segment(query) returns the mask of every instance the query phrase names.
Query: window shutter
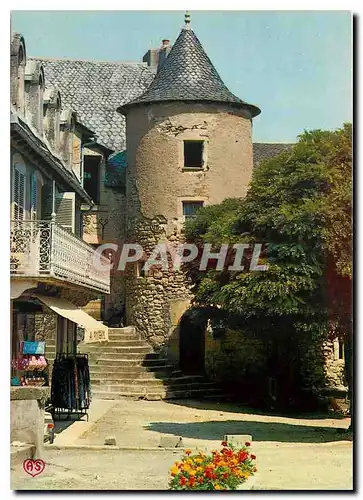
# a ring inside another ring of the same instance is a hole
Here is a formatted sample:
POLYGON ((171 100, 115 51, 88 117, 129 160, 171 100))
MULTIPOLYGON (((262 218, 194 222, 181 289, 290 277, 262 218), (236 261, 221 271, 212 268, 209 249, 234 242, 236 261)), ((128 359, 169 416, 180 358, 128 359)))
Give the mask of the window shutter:
POLYGON ((62 193, 58 192, 56 196, 56 223, 73 233, 75 232, 75 192, 66 192, 62 193))
POLYGON ((24 172, 22 172, 15 166, 14 170, 13 185, 13 218, 16 220, 25 220, 25 206, 26 184, 26 176, 24 172))
POLYGON ((31 179, 31 220, 36 220, 37 218, 37 214, 38 194, 38 183, 36 175, 33 172, 31 179))
POLYGON ((52 209, 52 185, 50 184, 44 184, 42 187, 41 191, 42 203, 42 212, 41 216, 42 220, 49 220, 51 219, 52 209))

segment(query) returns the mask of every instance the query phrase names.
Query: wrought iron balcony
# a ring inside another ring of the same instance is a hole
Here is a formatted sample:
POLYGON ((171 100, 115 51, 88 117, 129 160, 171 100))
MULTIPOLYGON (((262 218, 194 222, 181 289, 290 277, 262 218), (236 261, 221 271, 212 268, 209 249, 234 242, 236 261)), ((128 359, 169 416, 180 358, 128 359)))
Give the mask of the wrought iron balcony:
POLYGON ((97 255, 95 250, 82 240, 62 227, 51 221, 37 221, 19 220, 11 222, 11 277, 34 278, 61 281, 98 291, 100 293, 110 293, 110 280, 109 261, 106 257, 97 255))

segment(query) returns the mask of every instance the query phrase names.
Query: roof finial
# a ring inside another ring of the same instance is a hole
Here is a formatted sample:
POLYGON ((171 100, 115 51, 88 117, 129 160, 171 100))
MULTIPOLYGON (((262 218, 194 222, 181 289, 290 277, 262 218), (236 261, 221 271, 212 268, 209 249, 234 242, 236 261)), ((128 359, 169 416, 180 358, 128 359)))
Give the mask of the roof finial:
POLYGON ((186 11, 185 16, 185 29, 190 29, 190 15, 189 11, 186 11))

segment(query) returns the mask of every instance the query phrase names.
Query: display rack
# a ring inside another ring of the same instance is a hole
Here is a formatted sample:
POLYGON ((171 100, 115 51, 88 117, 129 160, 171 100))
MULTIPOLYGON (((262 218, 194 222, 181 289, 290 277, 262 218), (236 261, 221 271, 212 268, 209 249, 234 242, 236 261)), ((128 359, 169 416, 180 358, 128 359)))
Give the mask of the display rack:
POLYGON ((31 386, 49 386, 49 379, 47 371, 48 367, 48 362, 45 357, 45 341, 21 341, 19 345, 19 353, 18 357, 12 360, 12 368, 17 374, 22 373, 19 378, 18 374, 12 378, 12 385, 31 386), (17 383, 13 383, 16 379, 17 383))
POLYGON ((65 420, 70 420, 73 415, 86 416, 88 423, 89 419, 88 411, 91 399, 91 391, 89 371, 88 358, 88 354, 73 354, 63 353, 57 355, 54 361, 52 375, 51 400, 52 407, 50 411, 54 419, 62 420, 61 416, 65 416, 65 420))

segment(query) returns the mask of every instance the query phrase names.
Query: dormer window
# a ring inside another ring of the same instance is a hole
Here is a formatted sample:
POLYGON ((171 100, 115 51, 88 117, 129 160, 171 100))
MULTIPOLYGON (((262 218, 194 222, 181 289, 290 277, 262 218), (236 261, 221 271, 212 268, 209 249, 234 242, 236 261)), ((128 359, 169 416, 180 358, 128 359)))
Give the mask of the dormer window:
POLYGON ((17 109, 22 115, 24 112, 24 102, 25 84, 24 79, 25 57, 25 53, 23 45, 20 45, 18 55, 18 73, 17 77, 18 81, 17 86, 17 97, 16 101, 17 109))

